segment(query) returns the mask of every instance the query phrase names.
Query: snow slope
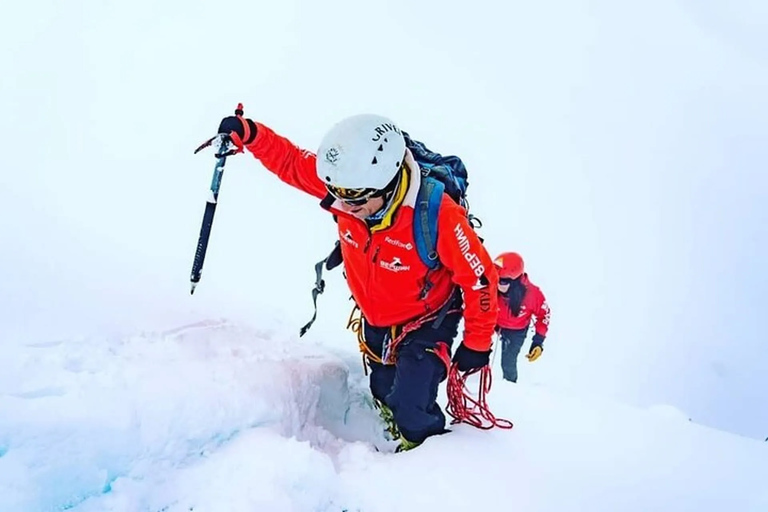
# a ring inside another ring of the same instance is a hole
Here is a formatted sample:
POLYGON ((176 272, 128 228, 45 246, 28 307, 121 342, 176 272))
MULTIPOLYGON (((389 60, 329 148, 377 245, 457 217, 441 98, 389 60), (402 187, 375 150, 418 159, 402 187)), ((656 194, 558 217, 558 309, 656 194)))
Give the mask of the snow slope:
POLYGON ((353 350, 332 351, 277 330, 224 320, 211 320, 164 331, 142 332, 123 338, 94 337, 27 344, 1 355, 20 361, 0 377, 0 511, 15 511, 261 511, 523 510, 528 511, 768 510, 764 478, 768 471, 768 447, 761 443, 693 424, 680 412, 664 405, 647 410, 553 394, 536 385, 513 385, 497 379, 489 399, 495 414, 515 421, 514 429, 485 432, 463 425, 409 453, 393 454, 370 405, 359 359, 353 350))

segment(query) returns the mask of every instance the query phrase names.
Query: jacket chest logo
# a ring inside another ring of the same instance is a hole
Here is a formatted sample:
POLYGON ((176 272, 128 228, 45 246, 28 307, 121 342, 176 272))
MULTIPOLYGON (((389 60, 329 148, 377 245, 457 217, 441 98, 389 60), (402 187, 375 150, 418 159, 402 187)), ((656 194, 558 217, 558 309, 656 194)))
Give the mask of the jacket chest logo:
POLYGON ((360 244, 356 241, 355 241, 349 229, 348 228, 342 236, 342 240, 358 249, 360 244))
POLYGON ((409 251, 413 249, 413 244, 410 242, 404 242, 400 240, 394 239, 386 235, 385 240, 387 243, 397 247, 405 249, 409 251))
POLYGON ((385 269, 389 271, 397 273, 405 271, 409 271, 412 267, 409 265, 404 265, 399 257, 394 257, 389 261, 380 260, 380 266, 385 269))

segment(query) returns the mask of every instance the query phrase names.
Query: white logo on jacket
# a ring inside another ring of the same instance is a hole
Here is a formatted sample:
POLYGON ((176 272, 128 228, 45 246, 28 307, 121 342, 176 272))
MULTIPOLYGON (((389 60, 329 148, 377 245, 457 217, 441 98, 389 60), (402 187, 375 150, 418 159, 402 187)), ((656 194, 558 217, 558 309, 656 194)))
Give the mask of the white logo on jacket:
POLYGON ((359 244, 353 238, 351 233, 349 229, 347 229, 345 233, 342 236, 342 240, 343 240, 356 248, 359 248, 359 244))
POLYGON ((544 325, 549 325, 550 319, 550 309, 546 301, 543 303, 541 308, 544 312, 544 316, 541 320, 544 325))
POLYGON ((393 257, 392 262, 380 261, 380 266, 383 268, 393 272, 397 272, 408 271, 411 267, 408 265, 403 265, 401 260, 397 257, 393 257))
POLYGON ((485 271, 484 266, 476 253, 470 252, 471 244, 461 225, 457 223, 454 229, 455 237, 462 255, 469 264, 475 275, 479 277, 483 275, 485 271))
POLYGON ((413 249, 413 244, 409 242, 407 243, 402 242, 402 241, 391 238, 388 236, 386 236, 385 239, 386 242, 393 245, 397 247, 403 248, 409 251, 413 249))
POLYGON ((477 291, 485 288, 489 285, 487 283, 483 283, 482 279, 478 279, 476 283, 470 288, 474 291, 477 291))

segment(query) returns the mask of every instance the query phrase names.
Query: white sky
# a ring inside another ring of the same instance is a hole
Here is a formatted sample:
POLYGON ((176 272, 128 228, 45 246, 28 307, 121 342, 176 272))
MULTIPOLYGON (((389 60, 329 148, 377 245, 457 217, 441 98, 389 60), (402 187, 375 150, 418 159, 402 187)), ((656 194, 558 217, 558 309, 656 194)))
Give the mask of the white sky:
MULTIPOLYGON (((389 116, 434 150, 462 155, 470 171, 470 200, 491 253, 517 249, 525 255, 532 280, 542 287, 553 308, 552 331, 534 376, 547 384, 644 404, 672 403, 700 422, 755 437, 768 436, 768 354, 760 321, 768 304, 768 206, 768 99, 768 9, 763 2, 624 2, 596 1, 488 2, 422 1, 230 2, 220 8, 209 2, 139 2, 18 2, 4 8, 0 26, 0 134, 5 149, 0 184, 0 264, 6 273, 0 291, 0 341, 7 347, 33 339, 67 338, 93 330, 135 330, 197 316, 247 317, 254 309, 272 310, 296 329, 311 316, 312 265, 333 245, 333 224, 310 199, 276 181, 248 156, 229 160, 203 279, 194 298, 188 295, 188 276, 213 163, 211 155, 193 156, 192 151, 241 100, 248 114, 314 151, 325 129, 344 116, 367 110, 389 116)), ((342 279, 332 278, 312 338, 351 336, 343 330, 349 306, 342 279)))

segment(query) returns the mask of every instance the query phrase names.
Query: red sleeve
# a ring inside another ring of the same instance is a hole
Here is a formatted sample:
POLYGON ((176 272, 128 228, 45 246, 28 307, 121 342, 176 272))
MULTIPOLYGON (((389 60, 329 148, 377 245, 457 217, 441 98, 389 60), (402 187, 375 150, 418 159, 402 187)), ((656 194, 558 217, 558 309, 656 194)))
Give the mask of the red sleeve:
POLYGON ((302 150, 287 139, 278 135, 271 129, 260 123, 256 123, 257 129, 257 136, 246 148, 270 171, 276 175, 279 179, 288 184, 321 199, 327 195, 326 187, 316 175, 316 155, 308 150, 302 150))
POLYGON ((478 351, 490 350, 498 312, 498 302, 497 295, 498 275, 491 258, 467 220, 465 210, 446 195, 441 202, 438 220, 437 250, 440 262, 452 272, 452 280, 462 289, 464 300, 464 329, 463 343, 467 348, 478 351))
POLYGON ((539 289, 537 301, 539 305, 536 309, 534 316, 536 317, 535 328, 535 332, 543 336, 547 335, 550 319, 550 309, 545 297, 539 289))

